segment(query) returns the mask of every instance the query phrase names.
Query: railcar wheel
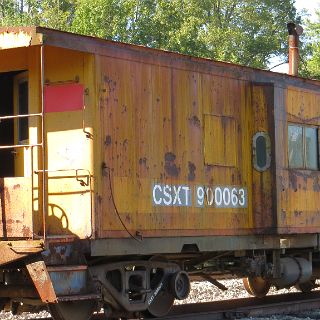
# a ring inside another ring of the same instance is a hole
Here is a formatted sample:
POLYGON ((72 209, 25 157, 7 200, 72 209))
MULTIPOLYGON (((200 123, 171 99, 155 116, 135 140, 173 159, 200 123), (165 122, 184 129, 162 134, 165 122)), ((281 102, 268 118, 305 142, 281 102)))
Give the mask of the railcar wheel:
POLYGON ((316 285, 315 280, 310 280, 308 281, 303 283, 297 284, 295 286, 296 289, 304 293, 308 293, 309 292, 316 287, 316 285))
MULTIPOLYGON (((146 316, 157 317, 161 317, 166 315, 170 310, 173 305, 175 299, 174 294, 170 292, 168 287, 166 286, 166 287, 161 289, 154 298, 148 308, 144 313, 146 316)), ((151 279, 151 287, 155 288, 159 285, 162 275, 160 270, 158 275, 158 273, 155 274, 153 279, 151 279)), ((152 261, 162 262, 166 262, 168 261, 166 257, 160 255, 156 255, 151 257, 149 260, 152 261)))
POLYGON ((248 278, 243 278, 243 283, 246 290, 250 295, 261 298, 267 295, 271 286, 270 282, 266 280, 261 277, 246 277, 248 278))
POLYGON ((91 318, 92 314, 96 307, 97 303, 93 300, 87 300, 85 301, 73 301, 59 302, 55 304, 48 304, 48 308, 51 315, 54 320, 75 320, 73 319, 82 320, 88 320, 91 318))
POLYGON ((170 310, 174 302, 175 298, 173 294, 166 290, 161 290, 149 306, 147 310, 147 314, 152 316, 155 317, 161 317, 166 315, 170 310))

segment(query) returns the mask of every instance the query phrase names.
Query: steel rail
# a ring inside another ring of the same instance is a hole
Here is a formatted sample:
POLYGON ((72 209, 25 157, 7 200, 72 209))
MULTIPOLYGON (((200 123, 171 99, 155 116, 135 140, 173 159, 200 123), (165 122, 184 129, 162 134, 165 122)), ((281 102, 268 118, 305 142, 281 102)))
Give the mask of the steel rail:
POLYGON ((195 320, 193 319, 202 320, 241 319, 241 318, 254 317, 269 316, 277 314, 296 314, 310 310, 320 309, 320 291, 308 293, 293 293, 269 296, 262 298, 245 298, 219 301, 215 302, 202 303, 178 305, 174 306, 168 315, 158 319, 165 320, 195 320))
MULTIPOLYGON (((282 314, 284 315, 293 314, 298 318, 305 319, 303 312, 319 309, 320 314, 320 291, 316 291, 309 293, 293 293, 267 296, 263 298, 246 298, 234 299, 211 302, 176 305, 171 310, 167 316, 155 319, 160 320, 215 320, 238 319, 252 317, 265 317, 282 314)), ((105 319, 104 313, 99 312, 92 315, 92 320, 100 320, 105 319)), ((48 314, 48 317, 43 317, 43 319, 49 320, 53 320, 48 314)), ((141 319, 141 317, 138 318, 128 317, 132 320, 141 319)), ((29 320, 33 320, 32 318, 28 317, 29 320)), ((34 319, 39 319, 38 317, 34 319)))

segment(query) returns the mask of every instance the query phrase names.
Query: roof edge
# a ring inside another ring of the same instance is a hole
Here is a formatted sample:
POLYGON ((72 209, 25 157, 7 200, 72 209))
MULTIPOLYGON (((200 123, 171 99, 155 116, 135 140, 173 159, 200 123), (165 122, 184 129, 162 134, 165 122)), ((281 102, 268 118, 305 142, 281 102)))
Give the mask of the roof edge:
POLYGON ((24 47, 27 47, 35 45, 39 45, 43 44, 43 34, 38 32, 38 28, 34 26, 30 27, 0 27, 0 50, 5 49, 24 47))

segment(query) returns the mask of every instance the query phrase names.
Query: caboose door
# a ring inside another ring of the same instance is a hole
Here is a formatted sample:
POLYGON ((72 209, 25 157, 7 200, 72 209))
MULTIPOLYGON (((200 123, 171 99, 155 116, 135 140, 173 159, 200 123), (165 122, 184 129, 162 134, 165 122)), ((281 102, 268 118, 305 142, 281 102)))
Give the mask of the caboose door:
POLYGON ((0 73, 0 134, 0 152, 1 157, 0 168, 0 237, 5 239, 14 238, 31 238, 33 231, 33 227, 32 216, 33 212, 32 205, 33 194, 31 172, 31 154, 29 144, 29 84, 27 72, 18 70, 5 72, 0 73))
POLYGON ((275 177, 275 165, 273 148, 274 146, 274 87, 272 84, 258 83, 254 83, 251 88, 252 124, 252 160, 252 164, 253 210, 254 228, 259 232, 263 233, 268 232, 275 232, 277 220, 276 214, 275 177))

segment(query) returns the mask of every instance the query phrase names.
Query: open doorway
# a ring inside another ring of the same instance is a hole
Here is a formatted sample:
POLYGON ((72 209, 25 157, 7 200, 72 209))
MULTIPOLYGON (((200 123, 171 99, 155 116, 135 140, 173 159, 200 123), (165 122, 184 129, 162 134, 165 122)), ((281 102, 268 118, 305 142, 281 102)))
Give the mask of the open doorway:
MULTIPOLYGON (((19 114, 28 114, 28 82, 24 71, 16 71, 14 72, 10 72, 0 73, 0 117, 11 116, 19 114), (21 79, 26 79, 22 81, 21 79)), ((28 138, 28 118, 20 118, 18 119, 6 119, 0 120, 0 146, 6 146, 20 144, 24 144, 28 138)), ((23 176, 18 167, 23 167, 23 164, 16 164, 20 157, 20 154, 23 148, 12 148, 8 149, 0 149, 0 177, 6 177, 23 176)))

